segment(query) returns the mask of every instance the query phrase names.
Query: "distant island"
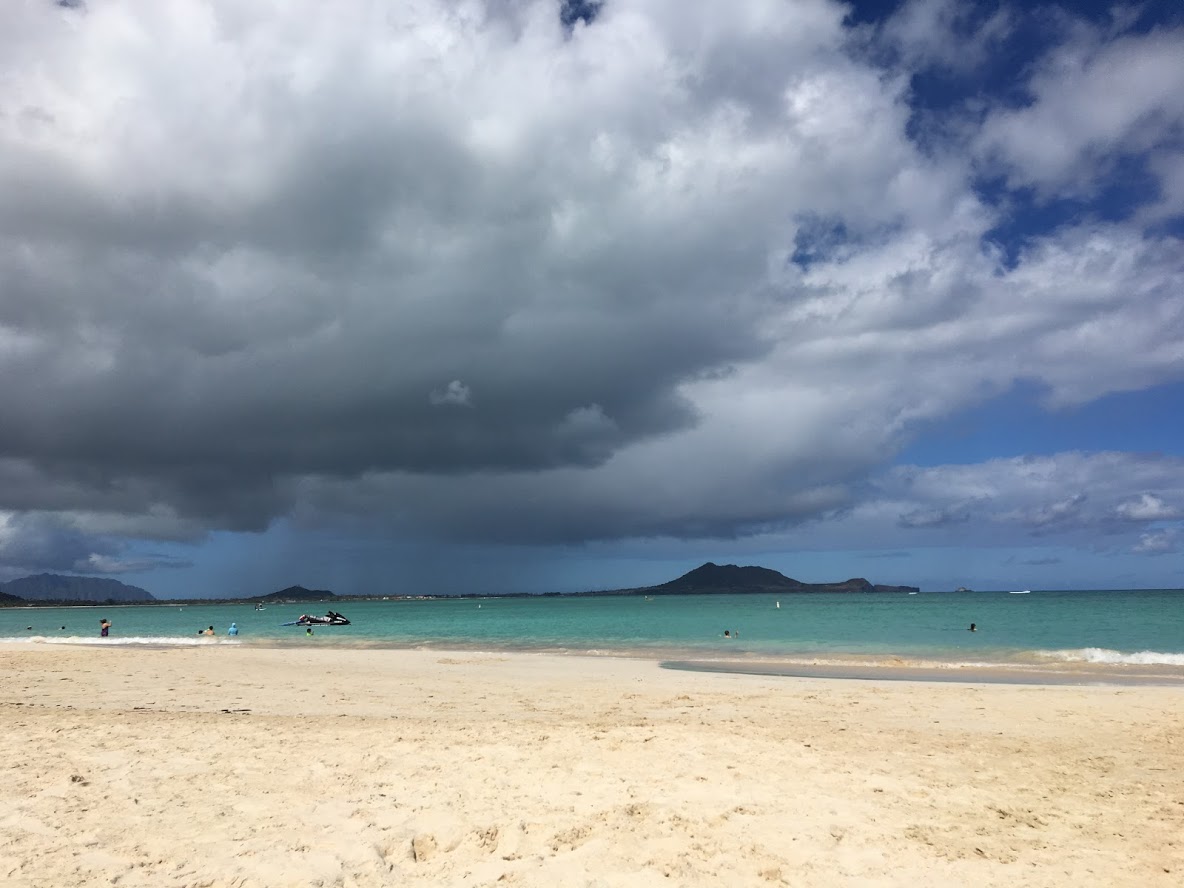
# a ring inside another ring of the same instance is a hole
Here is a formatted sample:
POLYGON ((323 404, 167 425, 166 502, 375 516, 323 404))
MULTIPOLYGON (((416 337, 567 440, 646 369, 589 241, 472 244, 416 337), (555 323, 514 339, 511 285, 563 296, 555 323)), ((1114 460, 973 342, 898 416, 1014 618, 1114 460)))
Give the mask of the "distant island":
POLYGON ((299 585, 295 585, 279 591, 260 596, 240 600, 250 601, 248 602, 269 603, 336 600, 339 596, 329 590, 311 590, 299 585))
POLYGON ((42 574, 17 579, 0 585, 0 606, 41 605, 145 604, 210 603, 266 603, 363 600, 411 598, 419 599, 508 597, 517 598, 643 595, 647 596, 773 593, 786 595, 804 593, 898 593, 919 592, 919 587, 875 584, 863 578, 854 578, 839 582, 807 583, 788 577, 774 570, 756 566, 719 565, 708 562, 678 578, 656 586, 576 592, 491 594, 487 593, 467 593, 452 595, 340 595, 328 590, 315 590, 296 585, 260 596, 199 599, 158 599, 144 589, 107 578, 42 574))
POLYGON ((678 578, 660 585, 633 589, 611 590, 594 594, 641 594, 653 596, 662 595, 779 593, 785 594, 808 593, 898 593, 919 592, 919 587, 875 584, 863 578, 854 578, 839 582, 819 583, 805 583, 767 568, 753 566, 721 565, 708 562, 678 578))

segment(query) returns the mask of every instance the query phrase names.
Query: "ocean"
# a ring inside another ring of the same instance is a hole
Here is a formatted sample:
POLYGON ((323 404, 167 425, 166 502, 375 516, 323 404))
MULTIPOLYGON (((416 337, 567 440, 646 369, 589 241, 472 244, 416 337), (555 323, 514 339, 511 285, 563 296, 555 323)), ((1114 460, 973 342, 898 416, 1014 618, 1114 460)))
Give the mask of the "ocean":
POLYGON ((1037 669, 1067 664, 1097 664, 1184 676, 1184 590, 1043 591, 1027 593, 968 592, 861 594, 736 595, 552 597, 363 601, 270 605, 258 612, 251 604, 143 605, 0 609, 0 644, 175 645, 297 645, 539 651, 706 662, 751 663, 778 661, 801 664, 912 665, 942 668, 999 666, 1037 669), (301 627, 280 625, 305 613, 323 613, 332 606, 352 620, 346 627, 315 627, 312 637, 301 627), (112 621, 111 637, 99 639, 99 619, 112 621), (211 624, 218 634, 210 640, 197 634, 211 624), (234 639, 225 634, 232 621, 241 633, 234 639))

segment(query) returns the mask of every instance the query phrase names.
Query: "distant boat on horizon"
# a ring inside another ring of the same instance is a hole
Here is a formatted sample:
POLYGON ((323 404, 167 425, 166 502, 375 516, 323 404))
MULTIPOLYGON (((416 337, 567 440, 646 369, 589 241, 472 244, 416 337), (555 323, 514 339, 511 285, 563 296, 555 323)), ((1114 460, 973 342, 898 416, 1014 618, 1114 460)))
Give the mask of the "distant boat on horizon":
POLYGON ((1020 591, 1012 590, 1008 594, 1030 594, 1031 590, 1024 590, 1020 591))

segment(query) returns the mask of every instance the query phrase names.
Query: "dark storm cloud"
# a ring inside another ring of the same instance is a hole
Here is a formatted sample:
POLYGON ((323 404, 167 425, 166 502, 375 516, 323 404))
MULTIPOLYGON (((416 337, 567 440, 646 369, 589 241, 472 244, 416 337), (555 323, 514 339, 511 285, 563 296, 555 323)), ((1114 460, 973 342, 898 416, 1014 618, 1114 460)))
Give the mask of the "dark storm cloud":
MULTIPOLYGON (((192 566, 190 562, 173 556, 157 554, 129 558, 124 555, 126 546, 117 538, 108 537, 97 524, 77 519, 68 519, 56 514, 33 512, 10 517, 0 523, 0 581, 33 572, 83 571, 88 573, 119 574, 158 568, 182 569, 192 566)), ((125 527, 118 529, 125 533, 130 529, 125 527)))
MULTIPOLYGON (((951 152, 921 152, 910 140, 907 83, 849 54, 843 6, 822 0, 784 5, 744 0, 735 8, 629 3, 410 3, 385 8, 297 3, 281 15, 226 0, 192 0, 163 10, 151 3, 91 4, 83 15, 28 3, 0 11, 0 474, 0 510, 53 513, 84 534, 184 540, 209 529, 259 530, 276 518, 474 541, 541 542, 763 534, 852 511, 867 473, 887 461, 910 427, 1026 377, 1066 404, 1179 374, 1179 241, 1119 223, 1071 226, 1035 240, 1015 267, 1003 268, 984 238, 998 219, 974 194, 974 157, 993 157, 1019 182, 1074 182, 1092 154, 1078 144, 1049 159, 1023 138, 1023 119, 1001 110, 951 152)), ((963 507, 953 498, 885 510, 884 527, 936 531, 963 507)), ((908 53, 931 59, 951 18, 909 5, 908 53)), ((1145 79, 1127 42, 1085 71, 1135 91, 1145 79)), ((1078 93, 1041 67, 1037 103, 1023 113, 1041 125, 1078 93)), ((1016 500, 1017 523, 1056 529, 1076 521, 1016 500)), ((1143 37, 1160 63, 1180 39, 1174 32, 1143 37)), ((66 542, 55 546, 74 560, 119 554, 66 542)), ((1172 101, 1162 90, 1139 100, 1149 115, 1172 101)), ((1111 136, 1127 147, 1141 144, 1122 120, 1111 136)), ((1083 143, 1108 136, 1084 125, 1073 130, 1083 143)))
MULTIPOLYGON (((73 570, 75 564, 86 559, 98 549, 103 550, 102 542, 76 529, 63 527, 48 515, 27 515, 11 519, 0 529, 0 565, 19 564, 24 572, 73 570)), ((11 579, 0 572, 0 579, 11 579)))

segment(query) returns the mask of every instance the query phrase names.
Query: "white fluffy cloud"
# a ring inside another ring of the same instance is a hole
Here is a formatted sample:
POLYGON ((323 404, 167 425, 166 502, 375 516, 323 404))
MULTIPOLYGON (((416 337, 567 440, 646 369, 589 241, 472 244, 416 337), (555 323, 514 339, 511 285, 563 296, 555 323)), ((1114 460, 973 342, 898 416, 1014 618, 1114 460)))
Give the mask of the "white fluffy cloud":
POLYGON ((1152 494, 1144 493, 1137 498, 1119 504, 1116 511, 1120 517, 1133 521, 1146 521, 1169 520, 1178 518, 1182 515, 1179 509, 1166 503, 1161 497, 1152 494))
MULTIPOLYGON (((0 508, 48 515, 82 535, 62 558, 117 557, 84 544, 91 536, 178 539, 209 529, 252 530, 287 514, 309 523, 349 520, 449 539, 536 542, 762 533, 831 516, 880 514, 885 537, 966 520, 974 498, 867 499, 867 486, 919 420, 937 418, 1029 379, 1048 387, 1050 403, 1075 403, 1184 376, 1184 277, 1179 240, 1125 224, 1076 223, 1036 237, 1011 264, 983 241, 1000 216, 973 191, 974 159, 921 150, 910 138, 908 78, 851 54, 842 5, 824 0, 689 5, 662 0, 610 1, 591 25, 564 30, 554 2, 416 0, 395 5, 131 0, 71 10, 27 1, 0 10, 0 475, 0 508)), ((1161 143, 1180 122, 1180 32, 1076 38, 1036 72, 1030 108, 992 111, 969 141, 1019 183, 1078 192, 1119 153, 1150 149, 1167 182, 1176 167, 1161 143)), ((1034 527, 1077 526, 1094 507, 1065 484, 1039 502, 1001 495, 998 522, 1034 527)), ((920 52, 951 6, 915 3, 892 34, 920 52)), ((1110 499, 1110 515, 1147 489, 1133 481, 1110 499)))
POLYGON ((902 5, 896 14, 883 26, 881 36, 902 55, 905 62, 912 69, 934 64, 961 71, 968 71, 980 67, 1010 30, 1012 13, 1004 4, 984 16, 974 4, 948 0, 911 0, 902 5))
POLYGON ((433 390, 429 398, 431 404, 438 405, 451 405, 465 407, 472 407, 472 392, 469 386, 458 380, 452 380, 442 389, 433 390))
POLYGON ((892 548, 963 545, 967 539, 984 548, 1052 544, 1116 551, 1150 552, 1148 540, 1175 539, 1179 533, 1180 504, 1184 503, 1184 459, 1110 452, 1066 452, 1048 456, 996 459, 977 464, 924 467, 900 465, 871 478, 856 505, 828 519, 796 530, 793 535, 804 548, 841 548, 844 540, 874 540, 877 547, 892 548), (1131 488, 1154 492, 1131 498, 1131 488))
POLYGON ((1148 555, 1161 555, 1178 553, 1184 540, 1184 536, 1179 528, 1168 528, 1142 534, 1138 543, 1134 548, 1135 552, 1148 555))
MULTIPOLYGON (((998 109, 989 115, 978 137, 979 151, 1002 165, 1014 183, 1035 186, 1047 197, 1056 194, 1091 194, 1106 183, 1111 164, 1125 156, 1151 154, 1154 165, 1179 162, 1180 152, 1179 132, 1184 125, 1184 39, 1178 31, 1156 30, 1150 33, 1122 35, 1115 39, 1101 28, 1078 27, 1073 38, 1052 52, 1029 82, 1033 103, 1020 109, 998 109)), ((1184 205, 1175 205, 1172 212, 1184 211, 1184 205)))

